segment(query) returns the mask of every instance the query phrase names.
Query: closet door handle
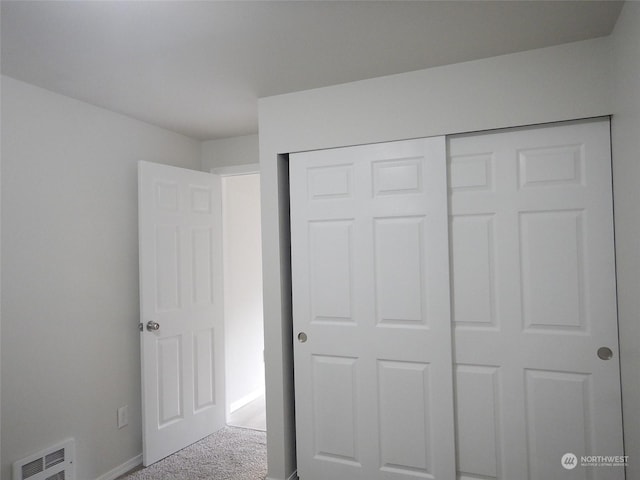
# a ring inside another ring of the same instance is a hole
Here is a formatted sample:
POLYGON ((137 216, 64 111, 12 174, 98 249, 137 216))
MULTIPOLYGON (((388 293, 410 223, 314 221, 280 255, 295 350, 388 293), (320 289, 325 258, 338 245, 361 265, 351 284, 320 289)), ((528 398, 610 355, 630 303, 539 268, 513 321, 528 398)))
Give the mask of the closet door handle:
POLYGON ((608 360, 612 358, 613 357, 613 353, 611 349, 603 346, 604 347, 600 347, 597 351, 597 356, 602 360, 608 360))

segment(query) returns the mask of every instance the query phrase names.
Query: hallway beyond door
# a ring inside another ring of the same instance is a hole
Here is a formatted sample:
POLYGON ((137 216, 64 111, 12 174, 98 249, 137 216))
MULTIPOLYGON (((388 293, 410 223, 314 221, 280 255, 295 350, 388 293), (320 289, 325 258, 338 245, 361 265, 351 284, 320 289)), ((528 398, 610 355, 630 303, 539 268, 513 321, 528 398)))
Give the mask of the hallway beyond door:
POLYGON ((262 431, 266 431, 266 410, 265 397, 264 394, 253 401, 233 412, 229 416, 228 426, 247 428, 262 431))

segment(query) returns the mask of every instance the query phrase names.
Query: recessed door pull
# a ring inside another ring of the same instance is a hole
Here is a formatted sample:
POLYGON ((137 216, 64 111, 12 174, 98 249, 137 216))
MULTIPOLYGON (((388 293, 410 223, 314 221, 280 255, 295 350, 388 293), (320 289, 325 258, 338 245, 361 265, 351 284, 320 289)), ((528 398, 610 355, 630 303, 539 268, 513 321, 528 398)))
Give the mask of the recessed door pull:
POLYGON ((613 353, 611 349, 607 347, 600 347, 597 352, 598 357, 603 360, 608 360, 612 358, 613 357, 613 353))

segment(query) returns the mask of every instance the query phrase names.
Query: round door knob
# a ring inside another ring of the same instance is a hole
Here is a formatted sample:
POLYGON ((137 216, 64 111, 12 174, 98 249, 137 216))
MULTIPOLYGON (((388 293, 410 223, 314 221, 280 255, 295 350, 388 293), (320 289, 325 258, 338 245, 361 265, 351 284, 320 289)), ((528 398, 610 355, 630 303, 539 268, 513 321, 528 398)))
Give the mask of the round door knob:
POLYGON ((597 356, 601 359, 604 360, 608 360, 612 358, 613 357, 613 353, 611 349, 607 347, 600 347, 597 352, 597 356))
POLYGON ((307 340, 307 336, 305 332, 300 332, 297 337, 300 343, 305 343, 307 340))
POLYGON ((150 331, 155 331, 159 330, 160 326, 159 323, 153 321, 149 321, 146 325, 147 330, 150 331))

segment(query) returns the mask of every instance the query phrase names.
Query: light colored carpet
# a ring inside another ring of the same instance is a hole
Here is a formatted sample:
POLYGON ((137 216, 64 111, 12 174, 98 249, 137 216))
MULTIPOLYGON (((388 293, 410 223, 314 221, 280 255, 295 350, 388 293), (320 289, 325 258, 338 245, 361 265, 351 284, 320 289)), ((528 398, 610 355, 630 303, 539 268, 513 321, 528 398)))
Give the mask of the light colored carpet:
POLYGON ((266 477, 266 432, 232 427, 226 427, 221 430, 178 452, 146 468, 134 472, 122 478, 126 480, 262 480, 266 477))

